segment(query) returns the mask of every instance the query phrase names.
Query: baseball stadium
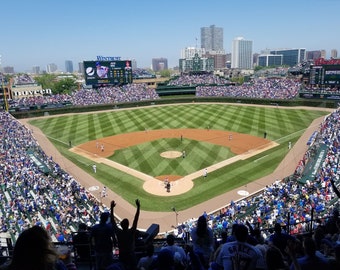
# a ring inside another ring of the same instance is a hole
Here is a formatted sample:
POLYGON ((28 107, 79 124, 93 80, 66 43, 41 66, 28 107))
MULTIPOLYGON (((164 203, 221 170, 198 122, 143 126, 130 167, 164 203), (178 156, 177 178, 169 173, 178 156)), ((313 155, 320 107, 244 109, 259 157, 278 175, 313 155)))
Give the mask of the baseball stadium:
POLYGON ((140 201, 140 212, 138 224, 142 246, 147 240, 165 239, 166 235, 173 234, 187 244, 187 235, 199 217, 205 216, 217 240, 221 237, 221 230, 230 230, 233 223, 247 223, 268 232, 277 222, 287 229, 288 234, 300 234, 310 232, 316 223, 327 223, 330 211, 338 207, 337 188, 340 184, 337 170, 339 154, 339 125, 338 90, 331 88, 314 90, 301 76, 290 74, 285 77, 255 78, 242 85, 231 84, 211 74, 182 75, 165 83, 158 88, 149 88, 145 82, 138 84, 137 80, 131 81, 132 70, 128 81, 121 85, 98 85, 91 89, 81 89, 67 96, 39 96, 11 99, 9 88, 2 87, 5 101, 10 100, 0 114, 2 147, 1 152, 2 185, 1 198, 4 202, 1 208, 3 231, 13 242, 24 229, 38 223, 50 231, 53 241, 59 243, 69 243, 79 224, 83 223, 90 227, 98 223, 100 214, 110 210, 111 201, 115 201, 115 219, 117 223, 126 218, 132 222, 136 211, 136 200, 140 201), (189 78, 190 84, 182 83, 189 78))

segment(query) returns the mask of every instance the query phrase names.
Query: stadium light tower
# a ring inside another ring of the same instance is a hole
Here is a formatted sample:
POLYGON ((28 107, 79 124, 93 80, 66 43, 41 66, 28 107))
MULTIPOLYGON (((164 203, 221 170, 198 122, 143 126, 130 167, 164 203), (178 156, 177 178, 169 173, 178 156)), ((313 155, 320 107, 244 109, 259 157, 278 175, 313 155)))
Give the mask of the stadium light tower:
POLYGON ((5 111, 8 111, 8 107, 7 98, 5 91, 4 82, 4 76, 2 72, 2 55, 0 55, 0 65, 1 81, 1 87, 3 92, 3 96, 5 108, 5 111))

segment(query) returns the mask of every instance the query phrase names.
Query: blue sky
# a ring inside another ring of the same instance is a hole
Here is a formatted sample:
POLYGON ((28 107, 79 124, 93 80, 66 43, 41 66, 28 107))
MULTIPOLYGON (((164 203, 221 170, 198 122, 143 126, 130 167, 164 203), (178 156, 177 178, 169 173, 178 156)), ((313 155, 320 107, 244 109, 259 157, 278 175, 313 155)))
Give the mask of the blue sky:
POLYGON ((76 70, 80 61, 87 60, 95 60, 96 56, 119 56, 123 58, 136 59, 138 67, 150 67, 152 58, 164 57, 168 59, 169 67, 177 66, 181 49, 196 45, 196 37, 200 47, 200 28, 212 25, 224 28, 224 49, 230 53, 232 40, 236 37, 240 36, 253 41, 253 52, 259 52, 264 49, 291 48, 305 48, 309 50, 326 49, 328 58, 332 49, 337 49, 340 54, 340 0, 288 0, 284 1, 272 0, 216 0, 212 1, 176 0, 169 1, 155 0, 102 1, 92 0, 61 0, 57 1, 47 0, 4 0, 1 4, 1 22, 0 51, 2 66, 13 66, 16 72, 31 71, 33 66, 40 66, 42 70, 50 63, 55 63, 61 71, 65 69, 65 60, 72 60, 76 70))

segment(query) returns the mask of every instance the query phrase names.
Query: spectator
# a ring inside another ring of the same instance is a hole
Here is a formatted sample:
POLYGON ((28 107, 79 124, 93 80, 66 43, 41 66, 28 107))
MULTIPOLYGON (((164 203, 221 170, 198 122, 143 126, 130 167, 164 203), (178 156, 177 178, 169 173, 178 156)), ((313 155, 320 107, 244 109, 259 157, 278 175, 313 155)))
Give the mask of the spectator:
POLYGON ((183 248, 175 244, 175 237, 173 234, 169 234, 166 239, 167 246, 161 248, 163 249, 167 249, 171 251, 174 257, 174 262, 176 266, 176 269, 185 269, 187 262, 186 254, 183 248))
MULTIPOLYGON (((306 237, 303 242, 304 251, 306 255, 300 258, 297 258, 297 264, 300 268, 302 270, 312 270, 329 269, 330 265, 328 261, 324 258, 316 255, 316 245, 314 241, 311 237, 306 237)), ((293 263, 290 267, 291 270, 297 270, 293 263)))
POLYGON ((270 244, 272 244, 277 247, 284 256, 286 256, 287 255, 285 250, 288 242, 289 240, 293 241, 294 239, 293 237, 283 232, 282 231, 281 225, 278 223, 276 223, 274 229, 274 233, 270 236, 269 241, 270 244))
MULTIPOLYGON (((46 230, 38 226, 34 226, 22 232, 19 236, 14 247, 13 256, 7 270, 48 270, 52 269, 59 270, 65 270, 67 269, 66 265, 63 261, 59 259, 57 250, 55 248, 46 230)), ((74 265, 70 265, 69 267, 74 269, 74 265)))
POLYGON ((228 236, 227 237, 226 242, 231 242, 236 241, 235 232, 238 225, 239 224, 235 223, 232 225, 231 232, 232 233, 228 236))
POLYGON ((155 264, 157 259, 157 255, 154 254, 154 246, 151 242, 146 248, 146 256, 140 258, 137 265, 137 269, 140 270, 150 270, 152 265, 154 265, 155 264))
POLYGON ((235 233, 236 241, 232 242, 228 242, 223 245, 219 254, 216 260, 216 263, 225 270, 234 269, 248 269, 246 270, 265 269, 264 260, 261 253, 258 249, 251 245, 246 242, 248 238, 248 230, 246 226, 240 223, 235 229, 235 233))
POLYGON ((133 222, 131 228, 129 228, 129 221, 126 217, 120 223, 121 228, 118 227, 115 221, 114 216, 114 208, 116 205, 116 201, 111 201, 111 220, 115 233, 117 237, 119 250, 119 261, 125 265, 127 270, 132 270, 136 269, 137 265, 137 258, 135 252, 135 241, 137 226, 138 221, 140 212, 140 202, 137 198, 135 202, 136 204, 136 211, 133 222))
POLYGON ((339 212, 337 208, 334 208, 329 219, 327 221, 325 225, 325 232, 330 234, 333 235, 339 233, 340 233, 339 229, 337 225, 338 222, 340 222, 339 212))
POLYGON ((158 270, 175 270, 174 258, 172 253, 171 251, 167 249, 163 249, 158 253, 155 266, 152 266, 151 269, 158 270))
POLYGON ((193 228, 190 233, 192 240, 193 248, 193 252, 198 255, 201 260, 202 264, 206 267, 208 267, 210 260, 214 250, 214 241, 212 229, 207 225, 207 221, 204 215, 203 215, 198 218, 197 225, 197 227, 193 228))
POLYGON ((218 243, 217 247, 216 247, 211 260, 214 262, 215 262, 217 257, 220 252, 221 249, 224 243, 225 244, 227 241, 228 235, 227 231, 223 231, 221 234, 221 241, 222 242, 218 243))
POLYGON ((115 236, 114 231, 111 225, 108 221, 110 214, 107 212, 103 212, 100 217, 100 223, 95 225, 91 228, 91 237, 92 243, 94 247, 96 259, 96 269, 99 270, 105 269, 107 267, 113 262, 113 248, 117 245, 115 236))
POLYGON ((188 261, 187 270, 202 270, 206 269, 203 265, 199 256, 193 251, 193 247, 192 244, 188 244, 185 246, 185 250, 187 254, 188 261))

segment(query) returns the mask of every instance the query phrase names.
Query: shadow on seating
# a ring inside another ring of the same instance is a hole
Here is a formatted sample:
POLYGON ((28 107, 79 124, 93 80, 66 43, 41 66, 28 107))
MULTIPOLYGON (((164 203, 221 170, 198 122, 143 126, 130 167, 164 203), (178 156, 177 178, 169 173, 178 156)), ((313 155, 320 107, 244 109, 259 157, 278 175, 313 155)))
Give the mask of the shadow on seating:
POLYGON ((94 269, 95 263, 95 255, 93 247, 91 243, 90 232, 78 231, 80 232, 72 232, 72 241, 74 256, 74 261, 78 269, 85 269, 86 266, 88 266, 87 270, 88 269, 94 269))

